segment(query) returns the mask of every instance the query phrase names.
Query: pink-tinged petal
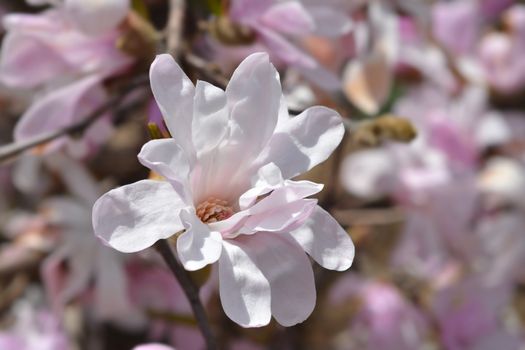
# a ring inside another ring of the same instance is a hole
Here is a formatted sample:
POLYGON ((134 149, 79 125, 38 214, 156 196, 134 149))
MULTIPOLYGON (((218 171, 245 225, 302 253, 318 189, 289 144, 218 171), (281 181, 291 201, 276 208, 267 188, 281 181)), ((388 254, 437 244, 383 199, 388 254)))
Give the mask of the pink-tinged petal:
POLYGON ((336 9, 335 7, 319 5, 307 6, 307 9, 313 18, 315 25, 315 34, 322 36, 337 38, 350 32, 352 28, 352 22, 347 14, 343 11, 336 9))
POLYGON ((207 225, 203 224, 200 220, 194 213, 184 209, 180 214, 182 222, 186 230, 177 238, 177 249, 178 255, 185 269, 190 271, 194 271, 202 268, 217 261, 221 255, 222 249, 222 238, 220 233, 215 231, 210 231, 207 225))
POLYGON ((287 234, 277 234, 260 232, 252 236, 244 236, 237 238, 234 242, 253 260, 270 284, 271 292, 271 308, 272 314, 281 325, 289 327, 304 321, 314 309, 316 296, 313 272, 308 258, 300 246, 287 234))
POLYGON ((279 128, 274 135, 259 160, 260 164, 265 164, 271 162, 275 163, 281 171, 283 178, 288 179, 303 173, 307 171, 327 159, 341 141, 344 133, 344 128, 341 118, 337 112, 326 107, 316 106, 308 109, 299 115, 281 123, 279 128))
MULTIPOLYGON (((323 186, 309 181, 286 181, 281 187, 273 189, 270 195, 266 196, 254 205, 246 209, 236 213, 228 219, 209 224, 212 229, 220 232, 225 237, 232 238, 242 234, 252 234, 256 231, 252 226, 256 226, 258 221, 264 220, 272 213, 302 199, 321 191, 323 186), (249 220, 252 225, 245 224, 249 220)), ((290 230, 297 228, 296 224, 302 223, 306 218, 309 213, 308 207, 305 203, 304 210, 297 215, 295 221, 290 221, 290 230)), ((296 203, 291 208, 297 208, 296 203)))
POLYGON ((284 183, 280 169, 273 163, 268 163, 259 169, 257 175, 255 182, 254 186, 239 197, 239 205, 241 210, 245 210, 254 204, 260 196, 267 194, 284 183))
POLYGON ((267 212, 261 215, 254 216, 250 218, 244 223, 243 228, 257 232, 261 231, 274 232, 285 232, 293 230, 298 227, 301 226, 310 215, 317 205, 317 200, 313 199, 304 199, 288 204, 267 212))
POLYGON ((270 321, 271 317, 271 292, 269 282, 263 274, 255 264, 252 257, 248 255, 236 241, 223 241, 223 248, 224 250, 219 261, 220 297, 222 306, 227 316, 238 324, 244 327, 259 327, 267 325, 270 321))
POLYGON ((376 52, 361 60, 356 60, 349 63, 345 69, 343 76, 343 91, 347 98, 360 109, 366 113, 372 115, 377 113, 386 101, 390 92, 392 84, 392 74, 385 55, 376 52))
POLYGON ((151 66, 150 73, 151 89, 162 113, 167 126, 172 136, 187 154, 190 161, 193 162, 194 158, 194 149, 191 137, 192 135, 192 128, 193 108, 195 88, 191 81, 182 70, 171 55, 167 54, 157 56, 151 66))
POLYGON ((7 86, 18 88, 31 88, 39 86, 50 79, 68 72, 73 68, 70 65, 57 51, 34 36, 26 33, 8 32, 3 41, 0 57, 0 80, 7 86))
POLYGON ((161 344, 153 343, 152 344, 148 344, 140 345, 132 349, 135 350, 175 350, 175 349, 169 346, 161 344))
POLYGON ((106 94, 103 88, 100 84, 100 78, 96 76, 92 76, 84 79, 51 92, 42 97, 37 99, 24 114, 16 125, 14 133, 15 140, 20 141, 60 129, 70 125, 78 121, 99 106, 106 98, 106 94))
POLYGON ((179 195, 188 205, 191 205, 191 193, 189 189, 189 178, 191 170, 190 162, 181 146, 173 139, 162 139, 152 140, 144 144, 138 155, 140 163, 164 177, 168 180, 179 195))
POLYGON ((318 64, 312 57, 287 40, 281 35, 270 29, 262 27, 257 27, 256 29, 261 41, 268 47, 268 51, 275 57, 289 65, 294 65, 306 68, 315 68, 318 64))
POLYGON ((291 232, 291 235, 315 261, 325 268, 330 270, 343 271, 349 268, 352 264, 355 253, 355 248, 353 243, 347 232, 342 228, 332 216, 320 207, 318 205, 306 222, 302 227, 291 232))
POLYGON ((198 157, 202 154, 210 151, 216 148, 225 135, 228 129, 228 121, 229 117, 228 113, 226 93, 221 89, 209 83, 199 80, 196 85, 194 103, 194 114, 192 128, 193 133, 192 136, 194 146, 198 157))
POLYGON ((277 31, 285 34, 298 35, 304 36, 312 32, 315 28, 315 24, 310 14, 306 10, 300 2, 291 1, 293 2, 287 2, 277 3, 269 8, 261 17, 259 20, 265 25, 277 31))
POLYGON ((179 218, 179 212, 186 206, 182 200, 169 183, 161 181, 143 180, 138 182, 111 190, 98 199, 93 208, 93 225, 95 234, 111 247, 122 252, 129 253, 143 250, 151 246, 160 239, 165 239, 180 231, 184 228, 179 218))
POLYGON ((71 17, 75 24, 84 32, 93 36, 103 34, 117 27, 124 19, 127 15, 130 9, 130 0, 107 0, 103 1, 85 0, 65 0, 64 5, 65 9, 71 17))
POLYGON ((234 21, 244 23, 250 23, 259 18, 268 8, 274 4, 274 0, 233 0, 229 11, 229 15, 234 21))
POLYGON ((435 37, 456 54, 468 54, 474 47, 479 34, 482 19, 480 15, 479 4, 467 1, 468 2, 444 2, 436 3, 432 10, 433 30, 435 37))

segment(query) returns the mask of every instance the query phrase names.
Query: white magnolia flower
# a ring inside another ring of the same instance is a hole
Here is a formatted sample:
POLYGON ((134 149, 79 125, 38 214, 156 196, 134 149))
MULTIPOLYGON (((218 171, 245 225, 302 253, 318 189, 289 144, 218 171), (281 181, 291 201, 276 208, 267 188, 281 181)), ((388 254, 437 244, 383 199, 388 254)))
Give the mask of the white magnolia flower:
POLYGON ((246 328, 267 325, 272 315, 285 327, 305 320, 313 310, 316 298, 313 272, 305 251, 324 268, 343 271, 350 267, 354 256, 354 246, 348 235, 329 214, 319 207, 316 200, 306 198, 322 190, 322 186, 308 181, 293 181, 289 179, 305 172, 326 159, 341 141, 344 131, 340 116, 334 111, 324 107, 313 107, 292 118, 288 115, 278 75, 267 54, 257 53, 246 58, 235 71, 225 91, 199 80, 195 87, 170 55, 159 55, 149 70, 152 89, 173 139, 151 140, 144 145, 138 157, 141 163, 164 177, 166 181, 144 180, 112 190, 101 197, 93 207, 93 223, 96 234, 109 245, 122 252, 135 252, 151 247, 158 239, 165 239, 184 229, 177 241, 177 253, 186 270, 196 270, 215 262, 219 262, 220 296, 225 313, 233 320, 246 328))

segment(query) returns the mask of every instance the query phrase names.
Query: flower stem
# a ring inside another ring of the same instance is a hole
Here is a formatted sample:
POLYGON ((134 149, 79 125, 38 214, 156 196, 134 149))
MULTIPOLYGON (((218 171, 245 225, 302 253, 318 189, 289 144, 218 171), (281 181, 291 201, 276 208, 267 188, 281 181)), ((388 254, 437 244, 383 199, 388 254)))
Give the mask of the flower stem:
POLYGON ((174 255, 167 241, 165 240, 161 240, 156 243, 155 247, 162 257, 181 286, 185 294, 189 301, 198 325, 205 339, 208 350, 217 350, 217 345, 213 333, 202 303, 199 298, 199 293, 198 289, 192 281, 190 276, 174 255))

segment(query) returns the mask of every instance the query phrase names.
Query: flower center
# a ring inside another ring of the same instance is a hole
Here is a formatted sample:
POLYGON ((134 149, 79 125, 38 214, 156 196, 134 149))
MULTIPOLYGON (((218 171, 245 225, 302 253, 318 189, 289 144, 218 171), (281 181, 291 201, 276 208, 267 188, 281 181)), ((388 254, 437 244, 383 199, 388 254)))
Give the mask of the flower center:
POLYGON ((205 201, 199 204, 196 208, 196 213, 197 215, 203 223, 211 223, 227 219, 228 218, 233 215, 234 211, 233 211, 232 207, 228 206, 228 202, 212 197, 210 197, 205 201))

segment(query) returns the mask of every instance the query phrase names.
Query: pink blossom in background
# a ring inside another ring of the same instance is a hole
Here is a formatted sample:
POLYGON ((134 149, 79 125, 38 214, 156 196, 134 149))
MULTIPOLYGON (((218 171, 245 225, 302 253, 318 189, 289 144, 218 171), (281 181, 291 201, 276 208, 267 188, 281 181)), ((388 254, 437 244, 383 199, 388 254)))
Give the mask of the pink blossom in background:
POLYGON ((71 350, 68 338, 58 321, 50 311, 44 308, 33 305, 27 300, 22 300, 14 308, 15 323, 9 329, 0 331, 0 348, 3 350, 71 350))
POLYGON ((518 92, 525 87, 525 64, 522 59, 525 52, 525 32, 523 23, 525 19, 525 6, 521 5, 515 5, 506 11, 506 23, 509 28, 507 32, 492 32, 488 34, 481 40, 479 50, 479 55, 482 65, 485 70, 488 82, 496 89, 503 93, 510 94, 518 92))
POLYGON ((433 307, 441 329, 441 340, 445 349, 452 350, 489 349, 496 345, 508 350, 519 349, 522 343, 523 335, 521 331, 514 331, 505 326, 503 319, 505 309, 510 301, 508 292, 505 285, 501 286, 488 288, 474 278, 470 278, 447 288, 440 290, 435 297, 433 307))
POLYGON ((316 206, 317 200, 305 198, 320 191, 323 186, 307 181, 293 181, 288 179, 308 170, 326 159, 340 141, 344 130, 337 112, 323 107, 312 107, 296 117, 289 117, 283 101, 278 75, 266 54, 252 54, 235 71, 225 92, 200 80, 195 87, 169 55, 160 55, 152 65, 150 73, 152 89, 173 139, 153 140, 144 145, 138 157, 141 163, 165 177, 167 181, 145 180, 110 191, 99 199, 93 208, 93 224, 96 234, 111 247, 124 252, 136 252, 147 248, 160 239, 168 238, 178 231, 186 230, 177 240, 177 253, 186 270, 196 270, 214 262, 219 261, 220 296, 224 310, 231 319, 245 327, 262 326, 268 324, 272 315, 283 325, 291 325, 304 321, 312 311, 315 304, 315 289, 312 270, 305 252, 325 268, 345 271, 352 263, 354 248, 349 236, 328 213, 316 206))
POLYGON ((385 282, 363 279, 356 275, 347 275, 337 281, 330 291, 330 298, 334 306, 341 307, 343 302, 349 298, 357 298, 359 305, 357 313, 352 319, 341 344, 337 349, 368 349, 372 350, 379 349, 406 350, 423 348, 429 331, 429 324, 423 313, 418 310, 415 306, 411 305, 395 287, 385 282))
MULTIPOLYGON (((245 0, 233 0, 228 14, 232 21, 250 28, 256 35, 257 39, 252 48, 248 47, 249 53, 264 50, 270 54, 273 62, 278 65, 282 64, 297 69, 314 84, 331 91, 339 89, 340 82, 336 75, 318 62, 306 49, 303 41, 309 37, 316 36, 330 38, 338 38, 350 32, 352 25, 350 18, 343 7, 331 6, 315 1, 303 1, 295 0, 287 1, 265 0, 261 1, 245 0)), ((228 51, 220 50, 225 53, 230 50, 242 54, 240 50, 228 47, 228 51)))
MULTIPOLYGON (((7 33, 3 41, 0 59, 0 81, 11 88, 22 89, 38 89, 31 106, 20 118, 15 135, 16 141, 22 141, 42 134, 60 129, 77 122, 102 104, 107 98, 103 85, 105 79, 130 67, 133 61, 116 47, 116 41, 121 34, 116 28, 117 23, 94 36, 88 35, 75 26, 79 21, 73 21, 65 8, 58 4, 56 7, 37 14, 9 14, 3 18, 7 33)), ((45 148, 48 153, 63 147, 77 157, 85 157, 89 154, 108 138, 112 130, 108 115, 101 118, 88 129, 84 137, 78 142, 65 137, 54 141, 45 148)), ((103 28, 99 13, 100 9, 92 13, 88 11, 80 15, 87 18, 93 23, 95 18, 98 28, 103 28)), ((77 6, 78 1, 68 1, 64 6, 77 6)), ((107 2, 106 6, 112 7, 112 2, 107 2)), ((126 4, 125 14, 129 10, 126 4)), ((92 3, 88 1, 83 4, 92 3)))

